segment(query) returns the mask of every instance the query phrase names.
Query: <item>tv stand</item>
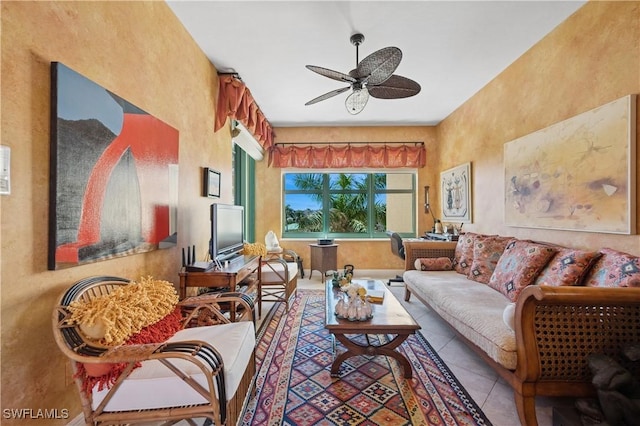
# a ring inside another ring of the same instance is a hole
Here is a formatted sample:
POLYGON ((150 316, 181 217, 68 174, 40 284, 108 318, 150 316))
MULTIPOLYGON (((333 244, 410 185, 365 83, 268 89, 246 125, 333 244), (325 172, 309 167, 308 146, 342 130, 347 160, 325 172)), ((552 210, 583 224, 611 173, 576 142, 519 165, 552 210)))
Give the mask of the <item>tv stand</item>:
POLYGON ((246 293, 256 292, 256 300, 260 297, 261 289, 260 279, 261 280, 260 256, 244 255, 240 255, 233 261, 229 261, 228 265, 223 265, 223 267, 204 272, 195 272, 189 271, 185 268, 182 268, 179 274, 180 278, 179 295, 181 300, 185 298, 187 287, 229 288, 228 291, 233 292, 237 291, 237 286, 243 283, 247 283, 248 287, 246 293))

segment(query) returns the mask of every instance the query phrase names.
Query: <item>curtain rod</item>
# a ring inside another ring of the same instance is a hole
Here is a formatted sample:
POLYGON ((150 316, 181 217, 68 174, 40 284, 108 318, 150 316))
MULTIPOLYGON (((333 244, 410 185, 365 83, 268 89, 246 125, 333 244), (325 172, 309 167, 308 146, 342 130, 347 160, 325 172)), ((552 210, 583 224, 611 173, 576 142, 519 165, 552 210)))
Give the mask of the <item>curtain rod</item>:
POLYGON ((234 77, 241 81, 242 81, 242 79, 238 72, 217 72, 218 76, 225 76, 229 75, 234 77))
POLYGON ((414 144, 415 146, 424 145, 424 142, 420 141, 396 141, 394 142, 280 142, 273 144, 276 145, 321 145, 350 145, 354 144, 369 145, 382 145, 405 144, 414 144))

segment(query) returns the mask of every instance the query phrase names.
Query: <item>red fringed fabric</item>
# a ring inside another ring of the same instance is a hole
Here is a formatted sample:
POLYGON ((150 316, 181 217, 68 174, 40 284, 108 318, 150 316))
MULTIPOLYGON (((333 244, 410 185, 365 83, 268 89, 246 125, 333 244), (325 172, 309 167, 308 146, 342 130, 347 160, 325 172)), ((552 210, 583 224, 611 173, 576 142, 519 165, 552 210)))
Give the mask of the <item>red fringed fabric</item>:
POLYGON ((219 77, 219 95, 216 113, 214 131, 217 131, 223 127, 227 119, 230 118, 238 120, 249 130, 264 149, 267 150, 273 145, 273 130, 270 124, 264 115, 260 110, 251 93, 244 83, 232 75, 223 75, 219 77))
POLYGON ((284 168, 290 167, 299 168, 391 168, 413 167, 417 168, 424 167, 426 163, 426 151, 424 145, 420 144, 415 146, 409 145, 392 146, 388 145, 374 146, 375 145, 355 146, 348 145, 340 146, 328 145, 316 147, 312 146, 274 146, 269 152, 269 166, 284 168))
MULTIPOLYGON (((154 324, 145 327, 138 333, 134 335, 124 343, 125 345, 140 344, 161 343, 172 337, 178 331, 182 329, 182 316, 180 308, 176 307, 172 312, 154 324)), ((108 373, 100 376, 87 375, 87 369, 84 364, 78 362, 78 370, 75 377, 81 377, 83 381, 83 391, 87 394, 91 394, 93 388, 97 385, 99 391, 112 386, 126 367, 127 363, 110 363, 111 368, 108 373)), ((138 368, 142 365, 138 362, 134 368, 138 368)))

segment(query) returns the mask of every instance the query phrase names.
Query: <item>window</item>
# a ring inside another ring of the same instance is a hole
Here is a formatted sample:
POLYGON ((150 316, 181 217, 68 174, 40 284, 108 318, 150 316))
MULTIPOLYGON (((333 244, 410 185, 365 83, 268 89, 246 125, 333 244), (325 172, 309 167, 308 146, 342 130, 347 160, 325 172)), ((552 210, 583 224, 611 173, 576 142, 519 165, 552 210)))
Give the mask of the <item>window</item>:
POLYGON ((233 175, 232 179, 235 204, 241 205, 245 207, 245 239, 249 242, 255 242, 255 160, 237 144, 234 144, 233 153, 233 167, 232 171, 233 175))
POLYGON ((386 231, 393 230, 404 236, 415 236, 415 213, 416 209, 415 185, 416 179, 415 172, 399 172, 395 173, 377 172, 369 173, 353 172, 333 173, 283 173, 283 237, 292 238, 336 238, 387 238, 386 231))

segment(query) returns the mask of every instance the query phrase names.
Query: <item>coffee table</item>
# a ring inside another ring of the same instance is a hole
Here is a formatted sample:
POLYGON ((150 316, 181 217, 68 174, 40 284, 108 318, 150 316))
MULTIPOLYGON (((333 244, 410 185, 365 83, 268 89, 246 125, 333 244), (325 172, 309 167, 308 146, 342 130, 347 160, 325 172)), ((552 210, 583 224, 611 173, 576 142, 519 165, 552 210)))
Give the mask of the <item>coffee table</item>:
POLYGON ((335 307, 343 293, 339 288, 334 288, 331 280, 327 280, 325 286, 326 301, 325 326, 332 335, 345 346, 347 350, 341 354, 337 354, 334 340, 334 359, 331 369, 331 377, 338 377, 340 366, 344 360, 353 356, 362 355, 372 356, 383 355, 391 357, 397 360, 403 368, 404 378, 408 379, 412 378, 412 368, 406 357, 395 349, 420 327, 395 297, 380 280, 370 280, 356 279, 351 282, 357 283, 368 290, 384 291, 384 298, 382 304, 372 304, 373 312, 373 317, 365 321, 353 321, 338 318, 335 314, 335 307), (368 335, 396 335, 389 342, 379 345, 373 345, 368 335), (365 335, 367 344, 364 344, 355 340, 356 335, 365 335))

